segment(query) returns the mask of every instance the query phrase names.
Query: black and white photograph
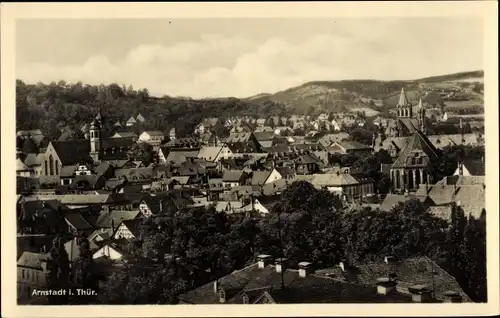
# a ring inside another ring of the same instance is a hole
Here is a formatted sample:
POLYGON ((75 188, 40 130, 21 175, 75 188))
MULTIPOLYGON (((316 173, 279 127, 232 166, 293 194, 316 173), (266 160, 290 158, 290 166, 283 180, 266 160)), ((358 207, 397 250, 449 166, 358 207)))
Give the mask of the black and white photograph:
POLYGON ((111 18, 24 18, 15 20, 15 62, 15 103, 9 111, 15 112, 15 210, 3 211, 15 216, 15 233, 16 285, 10 291, 19 306, 127 305, 374 304, 441 304, 498 302, 488 297, 487 214, 499 214, 486 208, 487 189, 499 172, 486 169, 487 109, 486 95, 498 87, 485 84, 485 22, 481 16, 346 16, 330 17, 211 17, 111 18))

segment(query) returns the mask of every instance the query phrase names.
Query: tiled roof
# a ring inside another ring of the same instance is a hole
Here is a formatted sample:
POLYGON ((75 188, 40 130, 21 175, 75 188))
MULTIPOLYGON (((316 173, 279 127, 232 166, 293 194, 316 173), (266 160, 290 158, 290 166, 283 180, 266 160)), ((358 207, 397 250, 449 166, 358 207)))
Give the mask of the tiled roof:
POLYGON ((157 130, 155 131, 145 131, 142 133, 146 133, 151 136, 164 136, 164 132, 162 131, 157 130))
POLYGON ((212 147, 207 146, 201 148, 197 155, 198 158, 202 158, 206 160, 211 161, 215 160, 216 158, 222 150, 224 148, 220 146, 210 146, 212 147))
POLYGON ((29 252, 24 252, 21 256, 17 262, 17 266, 26 267, 35 269, 44 270, 44 268, 42 265, 43 261, 46 261, 49 257, 45 254, 29 252))
POLYGON ((351 175, 346 173, 332 173, 330 174, 314 174, 312 180, 310 181, 314 186, 323 187, 323 186, 328 187, 342 186, 355 185, 361 183, 351 175))
POLYGON ((63 195, 60 199, 61 203, 68 205, 81 204, 108 204, 114 202, 113 198, 115 197, 110 194, 103 194, 99 195, 89 194, 81 194, 75 195, 72 194, 68 195, 63 195))
POLYGON ((354 141, 342 140, 344 141, 339 141, 338 144, 340 144, 344 149, 349 150, 360 150, 371 149, 371 147, 366 145, 364 145, 358 142, 354 141))
POLYGON ((84 230, 93 229, 93 226, 83 217, 79 211, 73 211, 65 213, 65 218, 67 222, 77 230, 84 230))
POLYGON ((243 170, 228 170, 224 172, 222 179, 225 182, 239 182, 241 179, 243 175, 243 170))
POLYGON ((463 144, 466 145, 471 145, 475 146, 484 145, 484 138, 482 138, 477 134, 471 133, 469 134, 464 134, 463 136, 460 134, 453 134, 435 135, 431 135, 427 136, 431 142, 436 148, 441 149, 448 146, 459 145, 463 144))
POLYGON ((399 154, 392 167, 405 167, 407 160, 412 154, 415 150, 424 152, 428 156, 431 161, 437 158, 438 154, 437 150, 422 132, 416 131, 409 140, 408 144, 403 149, 399 154))
POLYGON ((251 185, 263 185, 272 172, 272 170, 267 170, 269 171, 254 171, 252 172, 251 185))
POLYGON ((128 181, 141 180, 147 180, 152 178, 154 173, 154 169, 149 167, 144 167, 146 168, 132 168, 120 169, 116 169, 114 173, 116 178, 120 179, 121 178, 126 177, 128 181))
POLYGON ((24 158, 24 163, 28 166, 32 167, 33 166, 41 165, 43 161, 44 155, 43 153, 36 154, 34 153, 28 153, 25 159, 24 158))
POLYGON ((471 175, 476 176, 484 176, 485 174, 485 164, 483 160, 464 160, 463 163, 464 166, 471 175))
MULTIPOLYGON (((143 220, 139 218, 137 218, 133 219, 124 220, 116 227, 116 231, 120 226, 121 224, 125 225, 129 230, 135 237, 139 237, 140 233, 140 225, 143 220)), ((114 232, 113 235, 114 237, 114 232)))
MULTIPOLYGON (((240 270, 236 271, 218 280, 219 287, 225 291, 226 303, 231 304, 242 303, 242 298, 245 293, 253 304, 265 293, 271 297, 275 303, 368 303, 411 302, 411 298, 396 293, 392 295, 381 295, 377 294, 376 288, 372 286, 341 282, 327 277, 310 274, 305 277, 300 277, 298 271, 288 269, 282 274, 277 272, 274 266, 268 266, 262 269, 255 264, 240 270), (285 290, 280 289, 283 276, 285 290)), ((218 294, 214 292, 214 283, 211 282, 187 293, 180 295, 179 299, 184 302, 194 304, 214 304, 219 303, 218 294)))
POLYGON ((354 283, 369 284, 375 284, 378 278, 383 277, 387 277, 390 272, 397 276, 397 289, 399 292, 409 294, 408 287, 419 284, 428 286, 430 288, 435 287, 436 299, 442 300, 444 292, 452 290, 460 293, 464 302, 471 302, 471 299, 465 293, 453 277, 430 259, 426 257, 418 257, 399 261, 395 261, 388 264, 383 262, 364 264, 360 264, 354 267, 344 267, 348 270, 345 272, 339 267, 318 271, 318 274, 327 275, 332 278, 354 283))
POLYGON ((172 162, 177 163, 182 163, 188 160, 188 158, 195 158, 197 157, 200 150, 198 149, 194 150, 190 149, 185 149, 187 150, 171 150, 166 159, 167 164, 168 163, 172 162))
POLYGON ((394 206, 401 202, 403 203, 407 201, 412 199, 416 199, 422 202, 426 202, 427 198, 426 196, 409 195, 405 195, 387 194, 380 207, 381 210, 390 211, 391 211, 394 206))
POLYGON ((128 220, 136 218, 141 214, 139 210, 130 211, 122 210, 114 210, 109 212, 101 214, 98 218, 96 222, 96 227, 101 228, 112 228, 113 222, 115 227, 119 225, 123 220, 128 220))
POLYGON ((80 162, 89 160, 90 146, 89 140, 82 140, 58 141, 50 141, 60 159, 62 165, 70 165, 77 164, 80 162))
POLYGON ((251 138, 252 134, 253 133, 242 132, 240 133, 232 133, 223 141, 229 144, 233 143, 237 143, 246 142, 251 138))

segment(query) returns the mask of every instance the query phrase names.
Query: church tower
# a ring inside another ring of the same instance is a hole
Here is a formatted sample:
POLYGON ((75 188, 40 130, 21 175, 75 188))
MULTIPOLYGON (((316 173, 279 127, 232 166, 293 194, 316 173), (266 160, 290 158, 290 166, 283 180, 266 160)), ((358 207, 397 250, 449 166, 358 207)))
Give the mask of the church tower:
POLYGON ((397 106, 397 117, 402 118, 412 118, 413 116, 412 111, 412 107, 406 95, 403 87, 401 91, 399 100, 397 106))
POLYGON ((101 128, 100 124, 98 120, 93 120, 90 126, 89 132, 90 134, 90 155, 94 162, 99 162, 100 158, 101 142, 101 128))
POLYGON ((418 107, 418 113, 419 123, 420 128, 419 128, 422 133, 426 134, 425 119, 426 119, 425 110, 422 103, 422 99, 420 97, 418 107))

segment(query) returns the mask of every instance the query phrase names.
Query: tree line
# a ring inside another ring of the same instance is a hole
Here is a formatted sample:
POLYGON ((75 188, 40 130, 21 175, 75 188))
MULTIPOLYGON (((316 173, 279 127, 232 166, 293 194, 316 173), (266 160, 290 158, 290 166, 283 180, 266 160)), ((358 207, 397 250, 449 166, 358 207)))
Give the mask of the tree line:
MULTIPOLYGON (((175 304, 179 294, 207 283, 256 261, 256 255, 263 254, 286 257, 292 267, 303 260, 313 262, 317 268, 337 266, 339 261, 347 261, 354 265, 374 261, 382 261, 384 256, 391 255, 404 259, 409 257, 426 256, 432 259, 454 276, 467 294, 476 302, 486 301, 486 245, 484 212, 480 219, 466 218, 460 207, 454 206, 450 222, 433 216, 419 200, 411 200, 397 205, 390 211, 373 210, 366 208, 355 211, 344 211, 339 197, 325 190, 317 190, 310 183, 301 181, 291 184, 266 216, 248 215, 229 215, 215 211, 214 207, 196 208, 166 209, 163 215, 142 220, 138 237, 122 247, 127 261, 111 270, 97 267, 87 251, 85 239, 80 241, 81 255, 74 266, 73 285, 91 286, 98 290, 98 297, 86 299, 87 303, 116 304, 175 304)), ((58 264, 67 264, 64 250, 56 247, 50 269, 55 273, 67 273, 57 269, 58 264)))

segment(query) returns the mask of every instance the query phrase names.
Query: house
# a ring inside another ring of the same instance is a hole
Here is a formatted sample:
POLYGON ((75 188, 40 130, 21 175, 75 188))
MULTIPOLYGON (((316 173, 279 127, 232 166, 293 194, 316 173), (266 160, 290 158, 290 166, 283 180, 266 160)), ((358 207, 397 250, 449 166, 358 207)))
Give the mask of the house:
POLYGON ((311 175, 309 181, 314 187, 321 189, 325 189, 333 193, 345 196, 349 200, 363 197, 374 193, 374 189, 373 180, 366 178, 356 178, 348 172, 346 173, 336 172, 338 173, 318 174, 311 175))
POLYGON ((187 138, 178 138, 172 139, 166 143, 164 145, 165 148, 199 148, 200 144, 199 140, 195 138, 189 137, 185 137, 187 138))
POLYGON ((131 138, 135 140, 137 140, 138 136, 135 132, 125 131, 117 131, 115 134, 110 137, 111 138, 131 138))
POLYGON ((336 142, 339 142, 349 138, 350 137, 348 133, 338 133, 334 134, 327 134, 321 137, 318 141, 322 146, 326 148, 330 146, 336 142))
POLYGON ((219 212, 223 212, 227 214, 230 214, 239 213, 239 211, 242 207, 242 203, 239 201, 219 201, 214 204, 215 211, 219 212))
POLYGON ((343 140, 341 141, 337 141, 332 144, 327 148, 330 153, 349 154, 354 153, 358 154, 365 153, 369 153, 373 150, 370 146, 364 145, 358 142, 354 141, 343 140))
MULTIPOLYGON (((47 268, 47 263, 48 257, 46 254, 29 252, 24 252, 18 260, 17 263, 17 298, 20 303, 30 302, 34 298, 44 297, 43 296, 33 295, 33 290, 45 290, 48 284, 47 279, 49 272, 47 268)), ((43 301, 40 298, 39 301, 43 301)))
POLYGON ((137 124, 137 120, 134 117, 130 117, 126 122, 126 126, 128 127, 135 126, 133 125, 137 124))
POLYGON ((250 199, 251 201, 247 204, 238 209, 237 212, 242 213, 255 212, 265 215, 263 214, 268 214, 271 212, 272 208, 277 201, 276 198, 267 199, 264 197, 260 197, 259 199, 255 198, 256 199, 250 199))
POLYGON ((90 162, 90 142, 87 140, 73 140, 69 141, 51 141, 48 146, 43 156, 43 161, 42 176, 50 176, 58 179, 53 179, 58 181, 62 167, 66 166, 75 165, 81 162, 90 162))
POLYGON ((249 153, 260 152, 261 147, 258 141, 253 133, 248 133, 232 133, 226 138, 222 141, 230 148, 233 153, 249 153))
POLYGON ((19 158, 17 158, 16 161, 16 175, 19 176, 26 177, 30 177, 34 175, 34 169, 30 167, 29 167, 19 158))
POLYGON ((144 117, 139 113, 136 117, 136 121, 139 123, 144 123, 146 121, 144 117))
POLYGON ((385 280, 380 283, 380 287, 371 285, 365 285, 348 282, 342 282, 328 277, 315 274, 314 264, 307 262, 301 262, 297 264, 289 264, 287 260, 282 258, 273 259, 270 255, 260 255, 257 262, 240 270, 235 271, 230 274, 183 294, 178 296, 180 304, 273 304, 314 303, 405 303, 412 302, 412 297, 395 291, 386 293, 385 280))
POLYGON ((224 172, 222 179, 223 185, 226 190, 239 186, 244 184, 246 180, 246 174, 247 173, 242 170, 228 170, 224 172))
POLYGON ((273 182, 282 178, 281 174, 275 169, 271 169, 273 170, 258 171, 254 171, 250 172, 250 185, 255 186, 262 186, 271 182, 273 182))
POLYGON ((139 210, 130 211, 120 210, 113 210, 113 211, 101 213, 96 222, 96 229, 111 229, 113 232, 116 228, 122 221, 135 219, 141 217, 141 214, 139 210))
POLYGON ((157 194, 153 196, 146 196, 142 199, 140 204, 139 209, 141 213, 144 217, 149 217, 166 213, 171 212, 176 212, 181 208, 189 206, 193 204, 193 200, 188 197, 181 192, 173 190, 175 191, 169 191, 157 194))
POLYGON ((211 201, 218 201, 220 198, 220 196, 224 190, 224 185, 222 179, 223 178, 210 178, 208 181, 208 199, 211 201))
POLYGON ((340 262, 338 266, 333 268, 318 270, 316 274, 343 282, 349 282, 375 286, 379 283, 379 278, 385 276, 392 276, 397 282, 395 289, 397 292, 411 296, 414 286, 425 286, 433 291, 438 302, 448 302, 449 298, 450 292, 454 292, 456 302, 472 302, 470 298, 462 289, 453 276, 448 273, 437 264, 427 257, 418 257, 400 260, 393 256, 386 256, 383 261, 360 264, 351 264, 347 262, 340 262))
POLYGON ((386 211, 390 211, 399 204, 414 199, 418 200, 422 203, 427 206, 427 207, 431 205, 431 200, 427 197, 429 196, 419 193, 415 193, 417 194, 409 194, 405 195, 397 194, 387 194, 380 206, 380 209, 386 211))
POLYGON ((205 118, 195 129, 193 133, 197 135, 205 133, 205 132, 210 130, 219 131, 223 126, 219 119, 217 118, 205 118))
POLYGON ((164 133, 161 131, 144 131, 139 137, 139 141, 142 142, 149 144, 153 146, 158 146, 163 143, 163 142, 165 138, 164 133))
MULTIPOLYGON (((70 231, 76 234, 79 233, 83 232, 84 233, 88 232, 89 233, 93 231, 94 229, 93 225, 83 216, 81 211, 69 211, 65 213, 64 218, 67 224, 68 224, 69 230, 70 231)), ((90 219, 90 214, 89 217, 90 219)))
POLYGON ((211 147, 209 146, 201 147, 197 155, 197 158, 203 159, 208 162, 218 162, 222 159, 228 159, 232 157, 232 152, 228 146, 224 145, 225 146, 211 147))
POLYGON ((319 172, 323 164, 321 160, 313 153, 307 151, 302 151, 294 160, 294 164, 296 174, 311 174, 319 172))
POLYGON ((445 177, 433 185, 422 185, 415 194, 417 195, 424 196, 425 195, 429 197, 432 206, 443 206, 455 204, 461 208, 466 216, 471 216, 477 219, 479 219, 485 211, 486 206, 485 193, 485 176, 466 176, 454 175, 445 177))
POLYGON ((115 231, 112 235, 112 238, 116 240, 122 239, 126 239, 128 240, 138 238, 140 237, 140 225, 143 220, 139 218, 137 218, 133 219, 123 220, 118 226, 115 231))
POLYGON ((55 199, 47 200, 35 200, 24 200, 20 202, 17 211, 17 232, 20 234, 54 234, 68 231, 68 226, 64 218, 64 214, 71 210, 59 201, 55 199))
POLYGON ((42 163, 44 162, 44 157, 45 159, 44 153, 28 153, 24 159, 24 164, 29 167, 32 168, 35 176, 39 176, 42 175, 43 169, 42 163))
POLYGON ((106 258, 113 261, 118 261, 122 259, 124 257, 125 253, 123 250, 123 246, 126 242, 123 240, 115 240, 108 242, 101 246, 101 248, 94 252, 92 257, 94 260, 102 258, 106 258))
POLYGON ((175 148, 167 150, 163 146, 160 149, 159 159, 160 163, 167 164, 172 163, 177 164, 181 164, 188 161, 192 158, 197 158, 200 151, 200 149, 192 148, 175 148), (168 155, 165 158, 165 154, 168 150, 168 155))
POLYGON ((466 176, 485 176, 485 165, 483 160, 463 160, 461 163, 460 161, 456 170, 453 175, 466 176))

